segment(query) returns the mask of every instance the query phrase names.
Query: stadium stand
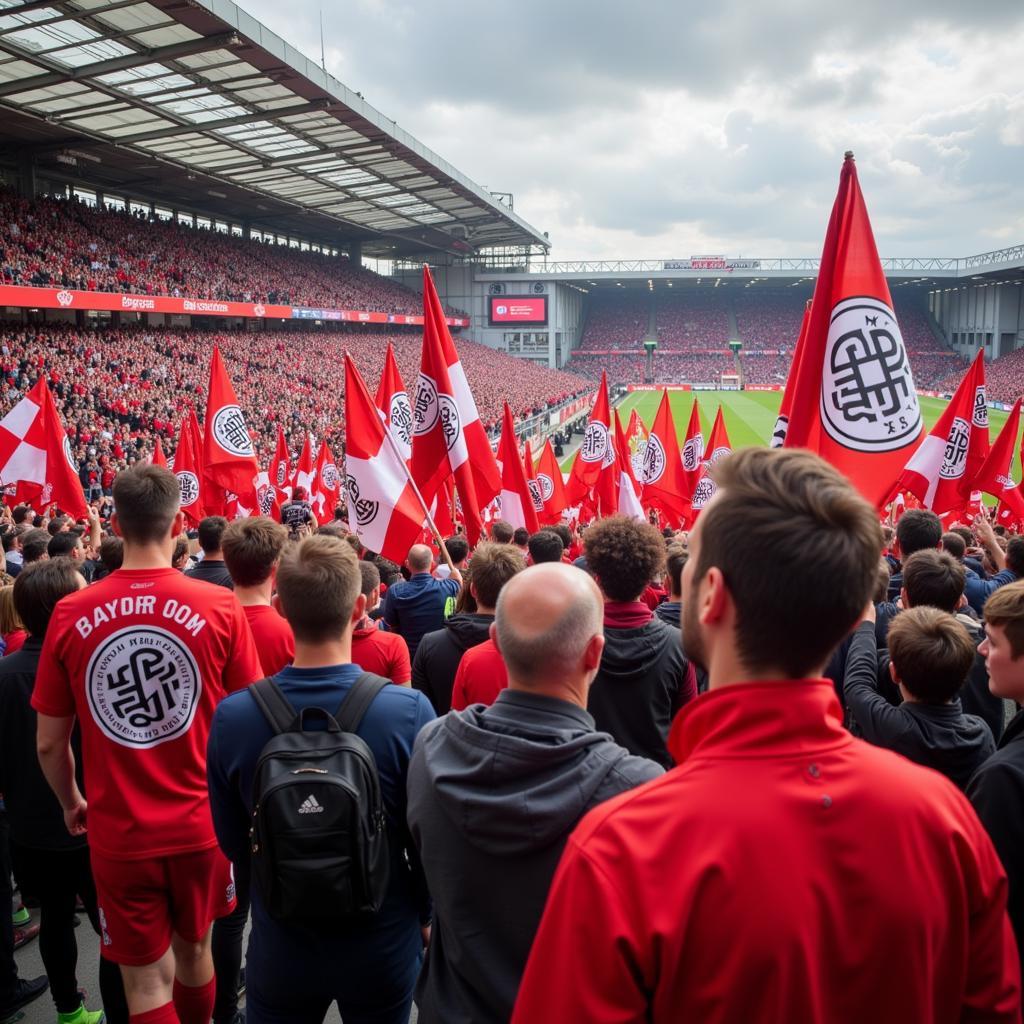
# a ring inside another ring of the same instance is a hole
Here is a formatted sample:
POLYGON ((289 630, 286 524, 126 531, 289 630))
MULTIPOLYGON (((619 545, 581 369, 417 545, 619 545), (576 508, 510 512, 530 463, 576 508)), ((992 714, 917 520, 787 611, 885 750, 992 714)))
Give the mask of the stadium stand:
MULTIPOLYGON (((411 388, 419 371, 422 337, 420 329, 388 333, 367 326, 331 332, 292 331, 250 334, 192 330, 163 330, 139 326, 89 330, 63 324, 0 327, 0 359, 5 407, 9 407, 45 372, 50 382, 76 457, 84 469, 92 460, 102 469, 121 466, 151 451, 157 435, 170 456, 182 415, 193 405, 202 421, 210 354, 215 343, 220 347, 262 460, 272 456, 279 422, 295 448, 300 446, 307 430, 341 447, 344 414, 343 351, 350 351, 373 392, 382 372, 387 341, 393 344, 403 378, 411 388)), ((512 357, 458 337, 454 339, 485 426, 492 431, 499 423, 505 399, 517 417, 529 416, 589 390, 589 385, 580 377, 512 357)))
POLYGON ((605 296, 596 296, 591 300, 588 317, 578 352, 640 349, 648 327, 648 295, 634 292, 624 292, 620 294, 605 296))
MULTIPOLYGON (((249 302, 262 302, 364 310, 416 315, 422 312, 422 298, 399 283, 352 264, 346 257, 299 250, 185 225, 170 220, 150 219, 133 212, 97 208, 78 200, 47 197, 26 201, 7 191, 0 191, 0 282, 14 285, 57 286, 93 291, 124 292, 249 302)), ((452 315, 466 315, 461 311, 448 309, 452 315)))
POLYGON ((729 313, 725 297, 713 291, 694 291, 685 293, 678 291, 657 296, 656 317, 659 349, 690 352, 701 352, 710 349, 727 349, 729 340, 729 313))

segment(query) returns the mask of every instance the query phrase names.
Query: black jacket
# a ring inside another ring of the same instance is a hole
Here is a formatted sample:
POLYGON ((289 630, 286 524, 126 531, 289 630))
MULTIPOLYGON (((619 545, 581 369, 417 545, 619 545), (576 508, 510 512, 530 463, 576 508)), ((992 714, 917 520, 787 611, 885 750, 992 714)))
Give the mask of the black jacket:
POLYGON ((1009 883, 1008 910, 1024 968, 1024 711, 1020 711, 1008 724, 999 743, 998 750, 974 773, 965 791, 991 838, 1007 874, 1009 883))
POLYGON ((668 733, 675 713, 696 694, 695 677, 682 651, 680 631, 653 617, 644 626, 631 628, 605 627, 605 645, 600 666, 590 690, 588 708, 599 730, 608 733, 632 754, 653 760, 667 768, 674 764, 667 748, 668 733))
POLYGON ((675 601, 664 601, 655 608, 654 613, 659 619, 669 625, 678 629, 681 625, 681 602, 675 601))
POLYGON ((233 590, 234 584, 230 574, 223 560, 212 560, 204 558, 200 563, 185 573, 187 577, 217 585, 233 590))
MULTIPOLYGON (((965 684, 960 693, 960 699, 965 713, 977 716, 984 720, 989 727, 994 738, 998 741, 1002 734, 1006 718, 1005 710, 1006 702, 992 693, 989 687, 989 676, 984 656, 976 651, 974 663, 965 684)), ((969 632, 976 647, 985 639, 984 629, 978 621, 965 614, 957 614, 957 618, 969 632)))
MULTIPOLYGON (((30 704, 42 646, 42 639, 29 637, 19 651, 0 660, 0 787, 9 819, 12 837, 19 845, 33 849, 57 851, 83 847, 87 843, 85 837, 73 837, 67 832, 60 804, 43 776, 36 752, 36 713, 30 704)), ((79 785, 82 789, 81 758, 76 727, 73 737, 79 785)))
POLYGON ((438 716, 443 715, 451 709, 452 694, 454 681, 463 653, 468 649, 486 641, 494 616, 475 613, 460 613, 448 619, 444 628, 426 634, 418 645, 412 665, 412 686, 425 694, 431 702, 438 716))
POLYGON ((942 706, 907 702, 895 707, 878 693, 878 654, 873 623, 862 623, 854 633, 847 659, 844 687, 847 708, 853 716, 863 737, 871 743, 894 751, 917 763, 938 770, 963 790, 974 772, 994 751, 995 747, 991 731, 982 719, 964 713, 958 699, 942 706))
POLYGON ((592 717, 575 704, 506 688, 491 707, 473 706, 426 725, 418 736, 409 769, 407 817, 434 902, 433 933, 415 996, 422 1024, 478 1024, 508 1020, 551 881, 565 842, 582 816, 599 803, 662 774, 662 769, 651 761, 631 756, 607 735, 596 731, 592 717))

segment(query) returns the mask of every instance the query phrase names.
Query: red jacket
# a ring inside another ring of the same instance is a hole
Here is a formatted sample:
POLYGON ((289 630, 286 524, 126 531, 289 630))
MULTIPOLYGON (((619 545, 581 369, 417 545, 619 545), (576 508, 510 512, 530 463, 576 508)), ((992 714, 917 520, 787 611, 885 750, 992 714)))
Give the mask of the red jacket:
POLYGON ((669 745, 679 768, 592 811, 576 828, 560 863, 520 989, 512 1024, 699 1021, 703 1024, 951 1024, 962 1021, 1019 1022, 1019 964, 1006 910, 1007 882, 991 843, 967 801, 946 778, 847 734, 831 682, 815 680, 741 684, 704 694, 685 708, 675 720, 669 745))
POLYGON ((507 668, 493 640, 489 639, 465 651, 460 660, 454 681, 451 706, 453 710, 461 711, 473 704, 483 704, 489 706, 493 704, 501 690, 508 686, 507 668))

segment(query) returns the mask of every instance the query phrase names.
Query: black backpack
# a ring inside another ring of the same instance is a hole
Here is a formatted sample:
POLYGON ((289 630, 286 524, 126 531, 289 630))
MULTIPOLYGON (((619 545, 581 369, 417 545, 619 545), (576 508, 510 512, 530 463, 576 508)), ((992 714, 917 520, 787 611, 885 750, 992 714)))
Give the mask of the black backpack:
POLYGON ((365 672, 356 681, 334 715, 316 706, 297 712, 273 680, 267 678, 250 686, 251 695, 276 734, 262 748, 254 773, 252 823, 250 834, 252 875, 270 915, 281 921, 308 924, 327 923, 379 911, 388 888, 389 862, 385 815, 377 766, 372 751, 355 732, 373 700, 390 680, 365 672), (306 729, 313 718, 326 719, 326 729, 306 729))

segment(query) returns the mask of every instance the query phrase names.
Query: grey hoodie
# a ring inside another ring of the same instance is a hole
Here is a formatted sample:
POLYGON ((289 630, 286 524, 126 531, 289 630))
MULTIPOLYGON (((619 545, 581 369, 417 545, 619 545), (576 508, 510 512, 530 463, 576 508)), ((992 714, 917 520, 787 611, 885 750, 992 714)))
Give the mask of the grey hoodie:
POLYGON ((571 831, 587 811, 607 799, 661 775, 663 770, 655 762, 630 755, 606 734, 596 732, 592 716, 572 703, 506 688, 491 707, 475 705, 462 712, 453 712, 425 727, 417 738, 408 775, 408 822, 425 870, 435 909, 433 933, 416 994, 421 1024, 508 1021, 556 865, 571 831))

